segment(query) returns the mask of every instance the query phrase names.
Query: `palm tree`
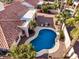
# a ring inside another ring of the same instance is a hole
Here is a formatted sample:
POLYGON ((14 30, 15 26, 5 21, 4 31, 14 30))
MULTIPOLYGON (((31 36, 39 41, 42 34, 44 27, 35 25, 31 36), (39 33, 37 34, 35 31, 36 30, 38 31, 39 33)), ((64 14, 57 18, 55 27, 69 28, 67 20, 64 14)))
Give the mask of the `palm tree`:
POLYGON ((23 45, 15 46, 11 47, 10 52, 7 54, 15 59, 35 59, 36 55, 36 53, 34 49, 33 48, 32 44, 27 44, 29 45, 21 44, 23 45))
POLYGON ((65 11, 61 12, 57 15, 56 14, 57 21, 61 21, 59 22, 63 24, 66 20, 67 19, 71 17, 69 14, 69 12, 64 10, 65 11))

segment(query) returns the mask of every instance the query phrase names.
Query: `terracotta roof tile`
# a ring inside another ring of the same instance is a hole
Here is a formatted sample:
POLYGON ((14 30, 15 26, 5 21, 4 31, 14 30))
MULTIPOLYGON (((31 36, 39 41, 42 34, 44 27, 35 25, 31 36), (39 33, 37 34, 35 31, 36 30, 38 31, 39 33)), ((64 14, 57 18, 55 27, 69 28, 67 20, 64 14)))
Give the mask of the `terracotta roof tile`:
POLYGON ((8 48, 8 45, 10 47, 12 43, 17 40, 18 35, 21 30, 17 27, 17 25, 22 25, 23 21, 20 20, 20 18, 28 11, 28 8, 26 6, 23 6, 23 5, 22 6, 20 2, 13 2, 13 3, 11 3, 11 4, 5 7, 5 10, 2 11, 0 12, 0 25, 1 27, 0 27, 0 47, 2 47, 2 48, 8 48), (3 34, 5 35, 3 36, 3 34), (2 32, 2 31, 4 31, 2 32), (2 33, 4 33, 2 34, 2 33))
POLYGON ((18 25, 22 25, 23 22, 21 21, 8 21, 4 22, 6 21, 1 21, 0 24, 4 33, 5 36, 8 44, 9 46, 10 47, 13 42, 17 40, 18 34, 19 34, 21 30, 16 26, 18 25))
POLYGON ((22 5, 22 6, 20 2, 14 2, 14 3, 12 3, 11 5, 8 6, 7 5, 4 11, 0 12, 0 25, 1 27, 0 27, 0 47, 2 47, 2 48, 7 48, 8 46, 10 47, 12 43, 17 39, 18 35, 21 30, 17 27, 17 25, 22 25, 23 21, 20 20, 21 17, 28 11, 28 8, 22 5), (3 34, 4 34, 4 37, 3 37, 3 34), (2 31, 1 31, 2 28, 2 31), (5 39, 4 39, 5 36, 5 39), (2 34, 2 33, 4 33, 2 34), (3 32, 2 31, 3 31, 3 32))
POLYGON ((2 29, 0 25, 0 48, 10 49, 9 48, 6 40, 2 29))
POLYGON ((5 10, 1 12, 0 13, 0 19, 5 18, 3 19, 8 19, 6 18, 11 19, 20 19, 28 10, 29 9, 25 6, 21 5, 21 3, 20 2, 16 2, 14 3, 13 3, 10 5, 6 7, 5 6, 5 10))

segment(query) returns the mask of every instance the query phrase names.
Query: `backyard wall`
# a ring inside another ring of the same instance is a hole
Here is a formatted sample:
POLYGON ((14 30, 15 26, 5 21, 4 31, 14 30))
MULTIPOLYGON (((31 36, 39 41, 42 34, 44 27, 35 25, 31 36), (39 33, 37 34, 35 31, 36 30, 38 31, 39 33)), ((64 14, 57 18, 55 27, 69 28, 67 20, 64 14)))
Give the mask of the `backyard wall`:
POLYGON ((65 42, 66 49, 70 47, 70 45, 71 41, 68 33, 66 28, 65 24, 63 24, 62 29, 64 33, 65 39, 64 43, 65 42))

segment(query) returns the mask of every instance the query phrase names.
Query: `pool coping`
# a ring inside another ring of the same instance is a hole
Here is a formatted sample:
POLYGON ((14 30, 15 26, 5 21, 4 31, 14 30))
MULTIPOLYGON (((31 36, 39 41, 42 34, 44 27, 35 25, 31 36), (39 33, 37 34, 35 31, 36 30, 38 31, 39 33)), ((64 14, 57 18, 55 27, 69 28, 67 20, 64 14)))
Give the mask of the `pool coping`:
POLYGON ((34 39, 38 36, 40 30, 44 29, 48 29, 52 30, 56 33, 57 37, 55 39, 55 46, 53 48, 47 49, 42 49, 41 51, 37 52, 35 53, 37 53, 36 57, 38 57, 46 53, 50 53, 48 54, 56 52, 59 48, 59 39, 58 41, 59 37, 59 33, 54 30, 53 28, 47 27, 38 27, 40 26, 37 27, 33 30, 35 30, 35 35, 29 38, 25 43, 26 44, 28 44, 34 39))

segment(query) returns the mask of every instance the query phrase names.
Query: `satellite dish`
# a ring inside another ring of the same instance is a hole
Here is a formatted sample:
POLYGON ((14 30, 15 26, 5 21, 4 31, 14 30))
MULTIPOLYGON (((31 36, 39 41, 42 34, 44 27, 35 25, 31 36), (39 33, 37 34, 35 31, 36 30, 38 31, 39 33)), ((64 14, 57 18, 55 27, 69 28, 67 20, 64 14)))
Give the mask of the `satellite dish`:
POLYGON ((0 11, 3 11, 4 9, 4 5, 1 1, 0 3, 0 11))

